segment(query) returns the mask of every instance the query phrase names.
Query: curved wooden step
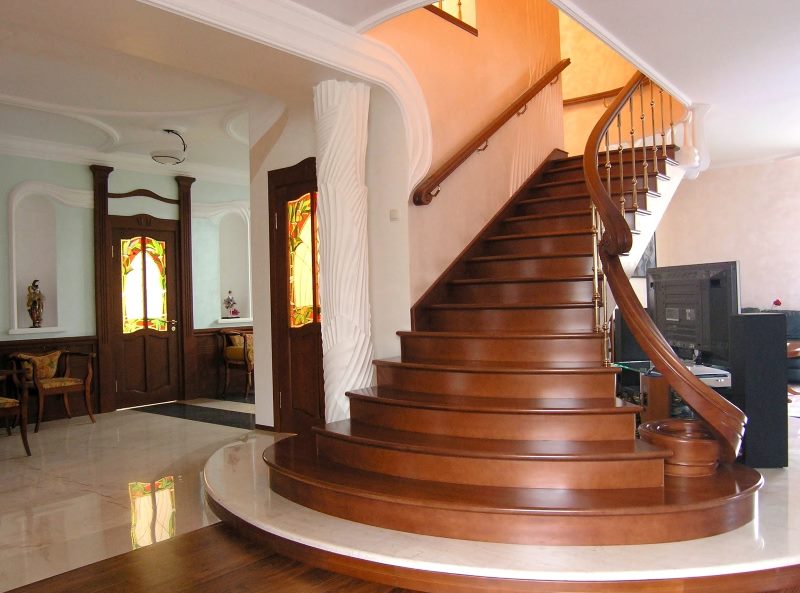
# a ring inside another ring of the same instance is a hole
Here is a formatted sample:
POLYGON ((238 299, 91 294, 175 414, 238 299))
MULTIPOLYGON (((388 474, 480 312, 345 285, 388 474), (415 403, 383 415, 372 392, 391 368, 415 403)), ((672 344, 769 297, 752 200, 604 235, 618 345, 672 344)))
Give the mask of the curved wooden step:
POLYGON ((537 305, 552 305, 562 303, 593 303, 593 278, 589 274, 571 277, 557 278, 515 278, 511 277, 459 278, 448 282, 447 302, 456 303, 494 302, 503 304, 526 303, 537 305))
POLYGON ((397 333, 401 340, 401 357, 404 362, 448 361, 470 360, 477 361, 514 361, 525 362, 576 361, 602 363, 603 336, 597 333, 561 334, 539 334, 501 333, 401 331, 397 333))
POLYGON ((711 478, 666 478, 664 488, 578 490, 483 487, 396 478, 327 463, 316 458, 313 438, 291 437, 265 449, 264 458, 270 469, 270 486, 273 491, 299 504, 346 519, 391 529, 444 537, 484 541, 554 545, 602 545, 650 543, 685 540, 722 533, 747 523, 754 514, 755 494, 761 482, 760 474, 743 466, 724 466, 711 478))
POLYGON ((457 361, 402 362, 398 359, 374 360, 377 371, 377 385, 407 391, 418 391, 454 395, 544 398, 604 398, 610 401, 614 396, 618 368, 602 366, 596 363, 566 362, 561 364, 553 362, 524 365, 520 362, 509 362, 504 365, 494 361, 488 363, 457 361))
POLYGON ((515 211, 517 216, 548 214, 556 214, 578 210, 589 212, 591 207, 591 201, 588 192, 584 190, 578 192, 556 196, 532 194, 529 198, 518 201, 515 206, 515 211))
POLYGON ((593 303, 559 303, 544 305, 523 302, 510 304, 496 303, 448 303, 433 305, 428 308, 428 325, 425 329, 439 331, 460 331, 476 328, 486 332, 502 331, 506 332, 575 333, 583 332, 593 333, 595 318, 593 303))
POLYGON ((355 421, 388 429, 482 439, 551 440, 570 440, 594 441, 631 439, 634 433, 635 417, 638 407, 615 400, 610 403, 564 399, 536 398, 496 398, 455 396, 381 388, 367 388, 349 392, 351 417, 355 421))
POLYGON ((530 253, 507 255, 479 256, 468 259, 465 263, 468 277, 486 277, 494 275, 506 277, 536 277, 543 279, 577 275, 591 275, 593 265, 592 252, 580 252, 553 254, 540 254, 530 253))
POLYGON ((614 441, 543 441, 479 439, 385 429, 345 419, 315 430, 320 459, 358 469, 411 479, 450 483, 525 488, 552 488, 601 489, 662 487, 664 475, 663 460, 671 454, 637 439, 614 441))
POLYGON ((522 233, 490 236, 483 241, 487 255, 494 254, 540 253, 555 254, 591 251, 594 238, 594 234, 590 227, 576 230, 549 231, 532 233, 522 233))

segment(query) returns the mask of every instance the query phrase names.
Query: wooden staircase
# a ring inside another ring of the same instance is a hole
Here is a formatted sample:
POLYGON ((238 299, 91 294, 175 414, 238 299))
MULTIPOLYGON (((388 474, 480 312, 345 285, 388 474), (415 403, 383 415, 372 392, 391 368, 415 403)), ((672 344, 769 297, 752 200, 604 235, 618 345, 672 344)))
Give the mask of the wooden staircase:
MULTIPOLYGON (((698 478, 665 476, 664 462, 672 453, 636 438, 636 414, 640 408, 615 398, 616 368, 603 364, 604 336, 596 332, 593 293, 593 233, 589 196, 583 177, 581 158, 564 158, 563 153, 541 167, 412 309, 413 331, 400 331, 401 358, 375 361, 378 386, 349 392, 352 417, 279 442, 265 451, 272 490, 289 499, 328 514, 386 528, 444 537, 500 542, 569 545, 625 544, 674 541, 707 536, 735 528, 751 520, 761 475, 745 467, 723 464, 713 476, 698 478)), ((640 174, 637 210, 630 199, 625 209, 631 220, 647 214, 647 201, 658 199, 657 184, 665 172, 651 172, 647 193, 640 174)))

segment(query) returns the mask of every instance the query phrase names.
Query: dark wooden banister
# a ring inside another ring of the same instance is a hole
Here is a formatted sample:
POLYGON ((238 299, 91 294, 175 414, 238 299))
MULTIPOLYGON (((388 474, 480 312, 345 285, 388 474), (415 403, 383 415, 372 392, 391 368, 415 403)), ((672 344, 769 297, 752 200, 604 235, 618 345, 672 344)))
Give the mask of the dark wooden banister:
POLYGON ((441 166, 418 185, 413 194, 413 203, 420 206, 429 204, 438 193, 434 193, 441 183, 475 152, 485 145, 491 136, 495 133, 509 120, 519 112, 569 65, 570 59, 564 59, 559 62, 547 72, 496 118, 482 130, 460 150, 451 157, 441 166))
POLYGON ((608 108, 592 131, 587 142, 583 162, 583 170, 590 195, 604 226, 604 231, 599 247, 599 253, 605 277, 616 301, 634 337, 653 363, 669 384, 698 415, 707 423, 719 442, 722 461, 731 462, 737 457, 744 433, 744 426, 747 419, 743 412, 694 376, 677 356, 645 311, 633 289, 620 261, 619 256, 629 251, 632 245, 632 233, 617 204, 612 200, 601 179, 598 167, 601 143, 609 127, 634 93, 646 79, 642 73, 636 73, 608 108))

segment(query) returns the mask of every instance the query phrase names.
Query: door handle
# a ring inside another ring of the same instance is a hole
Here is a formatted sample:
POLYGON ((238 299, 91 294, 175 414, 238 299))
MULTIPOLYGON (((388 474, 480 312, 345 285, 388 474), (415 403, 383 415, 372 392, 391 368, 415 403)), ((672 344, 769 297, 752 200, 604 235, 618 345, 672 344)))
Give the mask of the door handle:
POLYGON ((171 331, 174 332, 176 331, 176 326, 178 322, 177 320, 170 320, 169 323, 171 327, 170 328, 171 331))

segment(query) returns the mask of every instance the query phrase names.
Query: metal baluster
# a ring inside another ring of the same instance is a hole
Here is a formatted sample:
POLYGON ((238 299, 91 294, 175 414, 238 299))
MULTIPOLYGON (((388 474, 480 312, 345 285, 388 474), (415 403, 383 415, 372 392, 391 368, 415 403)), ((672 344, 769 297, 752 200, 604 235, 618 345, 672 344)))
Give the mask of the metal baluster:
POLYGON ((611 168, 612 168, 610 156, 609 139, 609 131, 607 128, 604 136, 605 146, 605 155, 606 183, 606 187, 609 197, 612 193, 611 184, 611 168))
POLYGON ((640 83, 639 89, 640 103, 640 109, 641 113, 640 117, 642 133, 642 162, 644 185, 644 191, 649 193, 649 180, 648 169, 649 165, 646 151, 647 147, 646 142, 646 119, 644 105, 644 84, 640 83))
MULTIPOLYGON (((632 172, 632 206, 634 211, 638 210, 638 194, 636 170, 636 160, 634 144, 635 143, 634 110, 634 100, 632 96, 628 101, 629 105, 630 126, 630 143, 632 172)), ((622 214, 625 214, 624 204, 622 214)))
POLYGON ((669 100, 670 99, 669 105, 670 107, 670 122, 671 140, 671 144, 674 145, 676 144, 675 133, 674 128, 673 105, 673 98, 670 94, 669 100))
POLYGON ((652 138, 653 162, 654 174, 658 174, 659 170, 658 165, 658 148, 655 137, 656 130, 655 123, 655 108, 654 93, 653 89, 655 83, 651 80, 650 89, 650 108, 651 116, 652 138))
POLYGON ((666 150, 666 142, 664 112, 664 105, 663 88, 659 87, 660 106, 661 126, 662 148, 662 158, 666 158, 667 155, 666 150))
POLYGON ((458 20, 463 21, 462 8, 462 0, 458 0, 458 5, 457 3, 458 11, 458 20))
POLYGON ((618 144, 619 169, 620 189, 620 196, 619 198, 621 213, 624 218, 625 214, 624 180, 624 166, 623 151, 622 132, 621 113, 618 113, 617 118, 618 144))
POLYGON ((592 201, 591 209, 593 244, 593 300, 595 321, 594 332, 599 334, 601 330, 601 322, 600 324, 601 314, 600 308, 601 302, 601 296, 599 284, 599 269, 600 265, 599 256, 599 235, 598 214, 594 204, 592 201))
POLYGON ((604 366, 610 366, 611 362, 609 355, 611 342, 610 341, 610 327, 607 309, 608 297, 608 286, 604 273, 601 278, 602 284, 602 313, 604 322, 602 326, 603 340, 603 362, 604 366))

